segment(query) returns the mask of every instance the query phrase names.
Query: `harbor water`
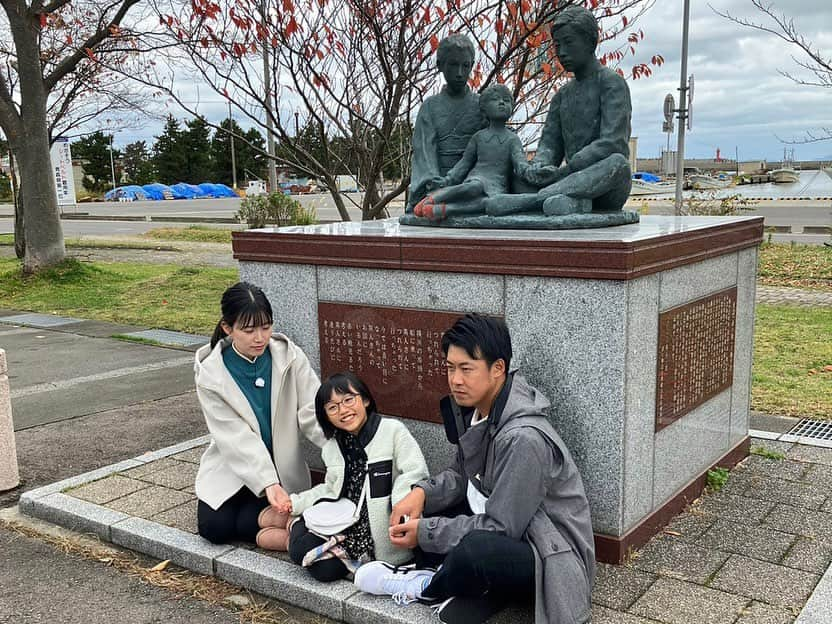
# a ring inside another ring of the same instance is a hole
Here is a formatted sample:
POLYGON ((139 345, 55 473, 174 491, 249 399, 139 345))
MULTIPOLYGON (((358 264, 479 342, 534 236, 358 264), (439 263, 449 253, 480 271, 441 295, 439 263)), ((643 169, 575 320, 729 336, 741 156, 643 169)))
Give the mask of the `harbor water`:
MULTIPOLYGON (((765 183, 730 186, 713 191, 684 191, 684 196, 707 194, 713 193, 716 197, 721 197, 737 195, 750 199, 825 199, 832 198, 832 178, 821 170, 799 171, 799 181, 794 183, 786 184, 765 183)), ((671 197, 673 193, 672 192, 652 195, 658 197, 671 197)))

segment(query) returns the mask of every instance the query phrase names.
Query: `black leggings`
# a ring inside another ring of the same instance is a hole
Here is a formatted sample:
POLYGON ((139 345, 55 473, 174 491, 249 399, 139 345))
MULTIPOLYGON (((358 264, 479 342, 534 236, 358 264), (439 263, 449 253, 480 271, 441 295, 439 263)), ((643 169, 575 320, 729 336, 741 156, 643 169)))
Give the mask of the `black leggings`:
POLYGON ((533 551, 529 544, 491 531, 477 530, 468 534, 445 557, 441 567, 423 592, 424 598, 445 599, 452 596, 479 597, 487 592, 491 595, 513 600, 524 600, 533 598, 535 590, 535 563, 533 551))
MULTIPOLYGON (((309 551, 327 541, 308 530, 302 517, 293 524, 290 533, 288 554, 294 563, 301 565, 304 557, 309 551)), ((321 582, 330 582, 345 578, 349 573, 347 567, 336 557, 315 562, 307 568, 312 577, 321 582)))
POLYGON ((253 543, 260 528, 257 520, 261 511, 269 505, 267 499, 258 497, 245 486, 215 510, 201 500, 198 501, 197 517, 198 531, 201 536, 215 544, 224 544, 234 541, 243 541, 253 543))

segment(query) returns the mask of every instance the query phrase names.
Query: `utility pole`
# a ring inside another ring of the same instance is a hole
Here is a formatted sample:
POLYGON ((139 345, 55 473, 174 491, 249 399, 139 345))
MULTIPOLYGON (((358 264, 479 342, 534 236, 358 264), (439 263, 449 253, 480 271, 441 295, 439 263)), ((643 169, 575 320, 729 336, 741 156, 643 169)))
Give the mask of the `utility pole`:
POLYGON ((236 190, 237 187, 236 163, 233 126, 232 109, 230 99, 228 102, 228 110, 229 128, 231 160, 232 170, 232 188, 236 190))
POLYGON ((113 136, 111 133, 110 140, 110 158, 112 181, 112 185, 113 191, 116 187, 116 179, 114 166, 113 147, 113 136))
MULTIPOLYGON (((275 153, 275 149, 273 125, 273 114, 271 84, 271 70, 269 60, 269 48, 265 37, 262 42, 263 65, 264 97, 266 116, 268 163, 268 171, 269 191, 274 192, 277 188, 277 178, 276 167, 274 157, 275 153)), ((262 0, 261 9, 264 31, 268 22, 268 0, 262 0)))
POLYGON ((676 163, 675 215, 680 215, 682 211, 682 190, 684 174, 685 144, 685 132, 688 113, 688 102, 687 67, 690 0, 684 0, 680 82, 680 99, 678 111, 679 124, 676 163))

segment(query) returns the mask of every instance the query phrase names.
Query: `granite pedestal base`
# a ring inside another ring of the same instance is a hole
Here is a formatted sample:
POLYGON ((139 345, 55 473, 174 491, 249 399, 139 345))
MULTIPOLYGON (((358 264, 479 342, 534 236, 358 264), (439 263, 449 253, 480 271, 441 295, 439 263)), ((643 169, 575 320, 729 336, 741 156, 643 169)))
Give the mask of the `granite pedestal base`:
MULTIPOLYGON (((504 317, 512 333, 516 367, 552 401, 551 420, 566 442, 580 467, 591 506, 599 559, 618 563, 630 548, 639 546, 702 488, 706 471, 718 463, 735 463, 747 453, 757 249, 763 234, 763 219, 756 217, 676 217, 644 216, 639 223, 612 228, 552 231, 445 230, 404 226, 393 220, 234 232, 233 246, 243 279, 261 285, 273 304, 277 327, 300 345, 320 372, 322 347, 330 350, 333 339, 319 317, 319 306, 332 304, 451 313, 480 312, 504 317)), ((404 419, 422 445, 432 471, 443 469, 453 453, 430 405, 419 419, 404 419)), ((418 393, 417 372, 404 365, 384 378, 409 380, 418 393)))

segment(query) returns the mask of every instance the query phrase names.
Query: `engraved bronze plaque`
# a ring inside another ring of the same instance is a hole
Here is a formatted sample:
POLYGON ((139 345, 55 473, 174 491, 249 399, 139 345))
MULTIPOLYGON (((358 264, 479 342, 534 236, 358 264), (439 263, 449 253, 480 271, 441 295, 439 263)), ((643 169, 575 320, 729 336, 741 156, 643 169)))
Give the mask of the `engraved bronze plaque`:
POLYGON ((448 388, 444 356, 441 350, 441 336, 465 313, 451 313, 422 310, 325 302, 319 302, 318 309, 322 377, 344 370, 352 371, 368 385, 381 413, 424 421, 441 422, 438 405, 440 398, 448 394, 448 388))
POLYGON ((735 335, 737 288, 733 287, 669 310, 659 315, 657 367, 656 415, 655 431, 659 431, 732 385, 735 335))

